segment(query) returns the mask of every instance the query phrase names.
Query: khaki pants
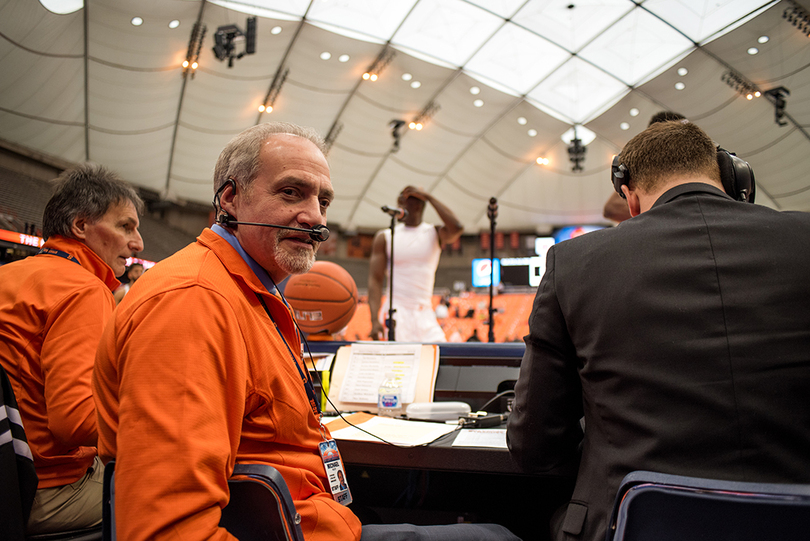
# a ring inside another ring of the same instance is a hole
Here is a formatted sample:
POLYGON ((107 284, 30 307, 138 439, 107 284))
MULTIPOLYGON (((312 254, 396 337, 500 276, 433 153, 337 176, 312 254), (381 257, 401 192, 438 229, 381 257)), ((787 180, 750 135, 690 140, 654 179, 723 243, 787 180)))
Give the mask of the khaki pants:
POLYGON ((39 489, 36 492, 26 532, 30 535, 36 534, 59 532, 87 528, 99 525, 102 521, 102 511, 104 466, 100 459, 96 456, 93 464, 88 470, 86 475, 74 483, 58 487, 39 489))

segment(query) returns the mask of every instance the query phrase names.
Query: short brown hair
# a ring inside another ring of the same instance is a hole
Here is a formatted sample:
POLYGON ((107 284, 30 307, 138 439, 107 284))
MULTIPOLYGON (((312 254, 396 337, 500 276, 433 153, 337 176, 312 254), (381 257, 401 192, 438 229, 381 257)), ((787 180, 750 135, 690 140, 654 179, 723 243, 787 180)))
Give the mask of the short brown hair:
POLYGON ((43 216, 43 236, 46 240, 54 235, 73 237, 71 230, 73 220, 78 217, 83 217, 92 222, 100 220, 112 206, 130 201, 140 215, 144 209, 144 204, 135 190, 115 173, 102 165, 87 162, 64 171, 53 182, 56 190, 46 205, 43 216))
POLYGON ((630 173, 630 188, 650 193, 674 176, 692 177, 705 176, 720 183, 720 175, 716 155, 716 145, 707 134, 696 125, 685 120, 677 120, 655 123, 629 141, 620 154, 620 162, 626 166, 630 173))

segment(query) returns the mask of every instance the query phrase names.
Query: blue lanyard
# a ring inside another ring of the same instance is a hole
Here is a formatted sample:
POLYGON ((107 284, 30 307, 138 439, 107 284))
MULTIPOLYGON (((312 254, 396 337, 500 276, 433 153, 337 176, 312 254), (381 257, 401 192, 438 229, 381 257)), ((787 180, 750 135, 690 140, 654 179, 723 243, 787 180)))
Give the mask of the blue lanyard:
POLYGON ((47 254, 48 255, 55 255, 63 258, 73 262, 82 266, 78 259, 74 256, 63 251, 54 248, 46 247, 42 247, 37 255, 47 254))
POLYGON ((310 403, 313 413, 316 418, 320 418, 321 413, 320 406, 315 394, 313 383, 308 371, 303 371, 285 338, 271 314, 264 300, 261 295, 257 293, 256 295, 268 316, 273 323, 279 335, 287 348, 300 376, 310 403))

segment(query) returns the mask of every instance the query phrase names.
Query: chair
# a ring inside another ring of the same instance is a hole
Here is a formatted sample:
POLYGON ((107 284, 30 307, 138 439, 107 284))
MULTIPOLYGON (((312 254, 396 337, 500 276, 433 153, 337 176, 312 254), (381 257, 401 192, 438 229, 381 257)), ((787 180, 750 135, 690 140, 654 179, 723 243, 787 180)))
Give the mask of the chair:
MULTIPOLYGON (((229 481, 230 500, 227 506, 223 509, 219 525, 227 530, 241 541, 263 540, 268 541, 304 541, 300 523, 301 519, 295 508, 285 481, 279 472, 271 466, 262 464, 237 464, 229 481)), ((115 460, 106 465, 104 484, 104 541, 115 541, 114 522, 115 480, 114 476, 115 460)))
POLYGON ((241 541, 265 540, 276 541, 305 541, 300 525, 301 517, 296 511, 286 483, 280 473, 272 466, 261 464, 237 464, 229 481, 230 497, 229 503, 223 510, 220 524, 241 541))
POLYGON ((760 541, 767 540, 794 541, 810 539, 810 485, 775 484, 727 481, 689 477, 642 471, 629 473, 623 480, 616 498, 606 541, 687 541, 691 540, 732 541, 760 541))

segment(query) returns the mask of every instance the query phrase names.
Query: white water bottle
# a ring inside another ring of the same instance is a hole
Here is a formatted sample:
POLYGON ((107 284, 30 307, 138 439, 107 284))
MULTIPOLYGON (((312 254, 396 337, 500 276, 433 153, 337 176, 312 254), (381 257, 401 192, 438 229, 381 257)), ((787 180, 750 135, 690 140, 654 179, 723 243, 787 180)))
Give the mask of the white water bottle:
POLYGON ((397 417, 401 415, 402 411, 402 389, 394 373, 388 372, 385 377, 378 390, 378 415, 386 417, 397 417))

